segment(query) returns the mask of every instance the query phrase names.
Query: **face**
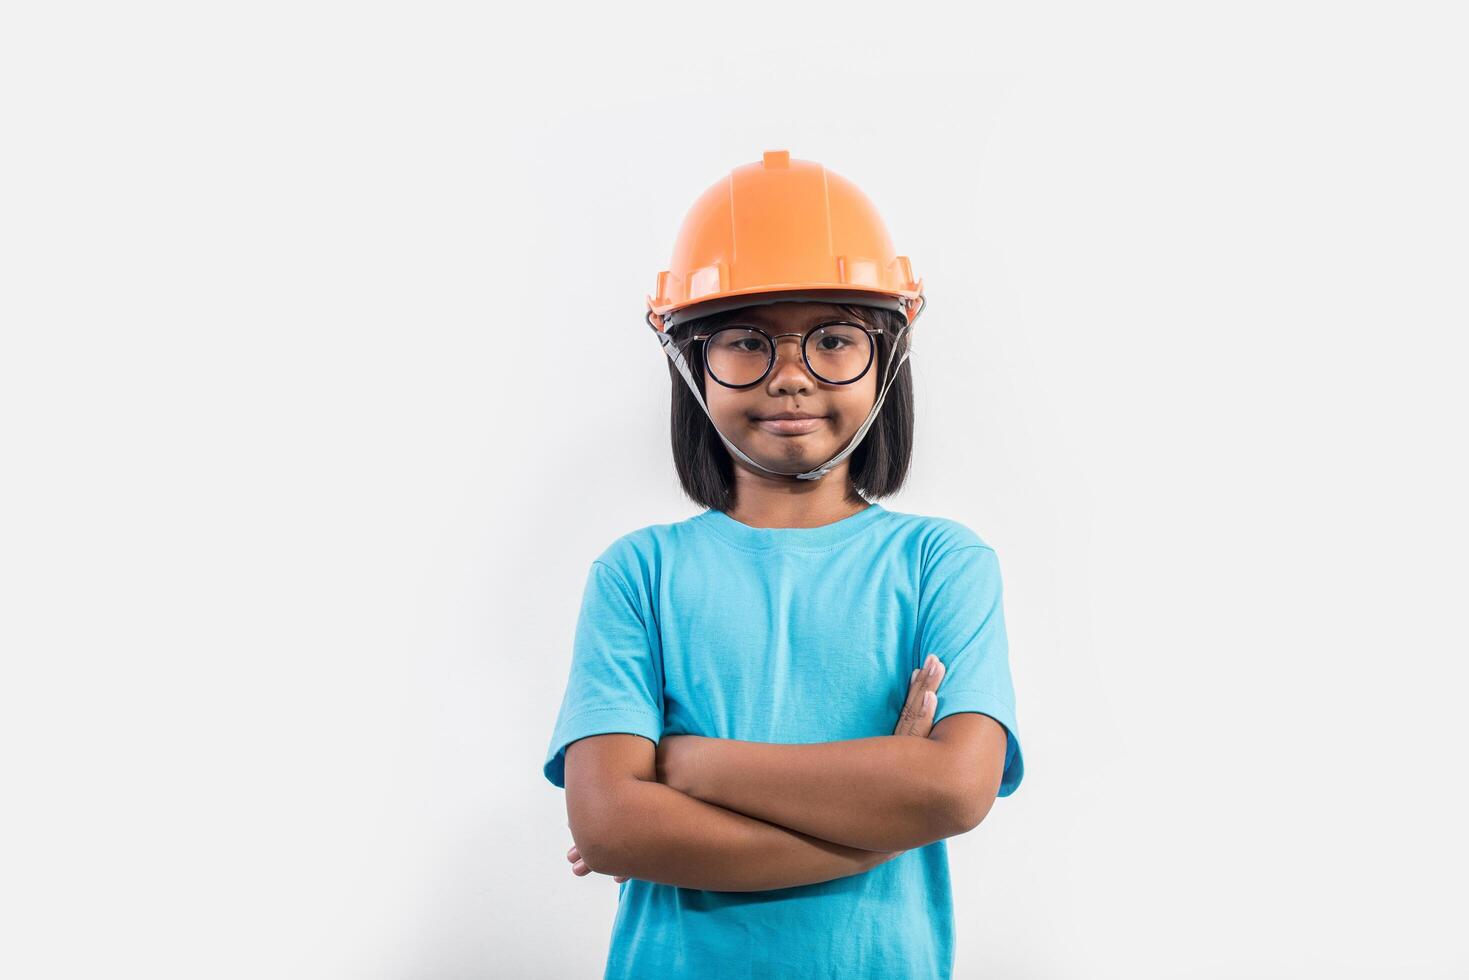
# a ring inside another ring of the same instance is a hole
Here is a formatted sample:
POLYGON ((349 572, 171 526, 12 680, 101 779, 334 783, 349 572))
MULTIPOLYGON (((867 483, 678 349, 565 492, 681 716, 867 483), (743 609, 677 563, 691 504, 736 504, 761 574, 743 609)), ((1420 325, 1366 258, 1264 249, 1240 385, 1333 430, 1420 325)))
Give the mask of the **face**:
MULTIPOLYGON (((877 397, 879 358, 875 352, 866 373, 850 384, 830 384, 815 377, 803 362, 800 336, 784 336, 776 340, 776 361, 766 378, 746 388, 729 388, 706 376, 705 397, 711 415, 720 431, 752 459, 783 473, 796 473, 819 465, 842 450, 865 420, 877 397), (786 413, 813 417, 800 420, 774 420, 769 417, 786 413)), ((740 324, 758 327, 773 337, 778 334, 805 334, 826 321, 858 322, 839 307, 825 302, 781 302, 742 308, 722 316, 711 329, 740 324)), ((819 339, 812 339, 812 360, 817 362, 819 339)), ((735 464, 744 468, 744 462, 736 458, 735 464)))

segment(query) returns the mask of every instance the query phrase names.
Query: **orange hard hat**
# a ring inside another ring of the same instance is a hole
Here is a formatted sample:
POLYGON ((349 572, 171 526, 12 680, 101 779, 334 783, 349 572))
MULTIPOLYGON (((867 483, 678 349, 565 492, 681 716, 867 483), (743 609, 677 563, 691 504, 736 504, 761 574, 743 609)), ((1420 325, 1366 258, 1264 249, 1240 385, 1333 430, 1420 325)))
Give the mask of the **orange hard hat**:
POLYGON ((908 256, 897 255, 884 222, 868 197, 854 183, 813 161, 791 159, 788 150, 768 150, 760 162, 740 165, 701 194, 685 216, 676 241, 670 268, 657 274, 656 295, 647 297, 649 326, 660 332, 684 320, 740 306, 801 299, 880 306, 902 311, 911 325, 925 302, 921 279, 915 281, 908 256))

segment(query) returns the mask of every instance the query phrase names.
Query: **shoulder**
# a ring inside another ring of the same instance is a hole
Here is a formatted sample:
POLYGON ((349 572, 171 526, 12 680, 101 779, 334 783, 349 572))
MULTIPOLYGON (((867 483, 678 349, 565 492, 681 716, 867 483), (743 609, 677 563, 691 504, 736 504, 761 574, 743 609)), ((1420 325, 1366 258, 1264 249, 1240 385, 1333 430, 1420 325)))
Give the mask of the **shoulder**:
POLYGON ((650 591, 666 558, 681 542, 692 539, 703 515, 699 514, 680 521, 650 524, 628 532, 615 539, 600 551, 592 560, 594 570, 599 564, 614 573, 631 588, 641 591, 650 591))
POLYGON ((938 516, 891 511, 893 532, 901 539, 909 553, 925 568, 952 554, 968 549, 981 549, 993 555, 994 549, 990 543, 970 526, 956 519, 938 516))
POLYGON ((909 540, 906 549, 917 586, 920 608, 929 609, 936 603, 988 606, 997 601, 1004 590, 997 553, 989 542, 969 525, 956 519, 927 515, 903 514, 907 526, 899 525, 899 532, 909 540))

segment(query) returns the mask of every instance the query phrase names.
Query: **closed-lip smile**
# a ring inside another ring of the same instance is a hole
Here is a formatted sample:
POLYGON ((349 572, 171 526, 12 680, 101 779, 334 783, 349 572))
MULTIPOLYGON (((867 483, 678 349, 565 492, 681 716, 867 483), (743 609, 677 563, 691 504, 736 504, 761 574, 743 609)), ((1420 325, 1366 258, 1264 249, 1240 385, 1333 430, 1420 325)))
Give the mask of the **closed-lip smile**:
POLYGON ((757 426, 764 431, 785 436, 797 436, 814 432, 824 425, 825 417, 804 412, 783 412, 756 418, 757 426))

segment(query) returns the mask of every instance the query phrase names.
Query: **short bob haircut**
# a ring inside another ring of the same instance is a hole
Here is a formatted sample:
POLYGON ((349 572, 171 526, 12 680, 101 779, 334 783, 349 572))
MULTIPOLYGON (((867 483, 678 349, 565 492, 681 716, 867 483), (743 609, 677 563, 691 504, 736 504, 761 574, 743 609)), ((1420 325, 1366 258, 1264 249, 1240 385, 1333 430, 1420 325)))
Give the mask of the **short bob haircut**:
MULTIPOLYGON (((676 470, 685 493, 699 505, 724 512, 735 506, 734 461, 725 444, 670 358, 667 364, 672 382, 671 441, 676 470)), ((847 457, 849 485, 868 501, 896 494, 906 479, 912 456, 914 419, 913 390, 909 360, 899 366, 881 409, 858 446, 847 457)), ((883 330, 876 340, 875 372, 880 390, 886 366, 894 355, 893 339, 907 318, 898 311, 843 303, 832 305, 854 321, 883 330)), ((743 307, 692 319, 669 328, 667 335, 678 343, 707 401, 707 388, 700 342, 689 344, 686 338, 738 318, 743 307)), ((899 340, 898 354, 911 345, 912 327, 899 340)))

